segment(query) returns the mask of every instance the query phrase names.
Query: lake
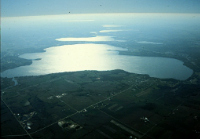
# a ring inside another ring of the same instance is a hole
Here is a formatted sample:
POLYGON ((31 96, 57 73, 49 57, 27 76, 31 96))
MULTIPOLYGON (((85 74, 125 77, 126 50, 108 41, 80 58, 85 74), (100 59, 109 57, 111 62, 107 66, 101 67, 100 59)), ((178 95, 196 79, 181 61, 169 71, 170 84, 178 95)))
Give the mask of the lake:
POLYGON ((163 78, 171 78, 180 80, 184 80, 191 76, 193 71, 187 67, 183 65, 183 62, 175 59, 170 58, 152 57, 144 57, 134 56, 118 55, 119 51, 127 51, 126 49, 112 46, 104 44, 97 44, 90 43, 86 44, 81 44, 67 45, 47 48, 45 53, 34 53, 24 54, 19 57, 27 59, 32 59, 33 63, 27 66, 23 66, 5 71, 0 75, 3 77, 17 77, 22 76, 43 75, 52 73, 65 72, 79 71, 88 70, 95 70, 102 71, 109 70, 120 69, 124 70, 128 72, 142 74, 147 74, 152 77, 163 78), (42 60, 33 60, 40 58, 42 60))
POLYGON ((96 70, 100 71, 120 69, 133 73, 142 74, 147 74, 152 77, 163 78, 171 78, 179 80, 186 80, 192 75, 193 70, 185 66, 182 61, 170 58, 156 57, 146 57, 138 56, 120 55, 118 51, 129 51, 133 52, 139 50, 156 51, 164 53, 174 53, 173 50, 176 43, 177 49, 179 49, 179 44, 183 44, 179 39, 189 40, 190 36, 185 33, 195 32, 198 18, 193 18, 193 15, 171 14, 89 14, 77 15, 44 16, 9 18, 2 18, 2 52, 6 52, 12 50, 16 50, 20 53, 20 50, 37 50, 42 48, 46 52, 36 53, 23 53, 18 56, 26 59, 30 59, 34 62, 30 65, 29 65, 7 70, 1 73, 1 77, 9 77, 30 76, 43 75, 52 73, 88 70, 96 70))

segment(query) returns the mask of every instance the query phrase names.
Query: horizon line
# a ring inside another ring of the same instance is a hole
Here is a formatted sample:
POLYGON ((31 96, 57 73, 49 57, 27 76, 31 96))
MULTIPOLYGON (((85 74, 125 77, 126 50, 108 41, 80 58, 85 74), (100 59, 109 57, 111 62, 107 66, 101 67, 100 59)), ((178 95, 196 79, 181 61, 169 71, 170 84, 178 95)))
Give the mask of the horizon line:
POLYGON ((98 15, 96 14, 100 15, 104 15, 108 14, 106 15, 113 14, 183 14, 181 15, 188 14, 186 15, 193 14, 200 14, 200 13, 185 13, 179 12, 181 13, 175 12, 176 13, 164 12, 147 12, 149 13, 141 12, 126 12, 128 13, 122 12, 124 13, 74 13, 58 14, 50 14, 34 15, 30 15, 14 16, 2 16, 1 14, 1 18, 9 18, 24 17, 31 17, 46 16, 55 16, 70 15, 98 15))

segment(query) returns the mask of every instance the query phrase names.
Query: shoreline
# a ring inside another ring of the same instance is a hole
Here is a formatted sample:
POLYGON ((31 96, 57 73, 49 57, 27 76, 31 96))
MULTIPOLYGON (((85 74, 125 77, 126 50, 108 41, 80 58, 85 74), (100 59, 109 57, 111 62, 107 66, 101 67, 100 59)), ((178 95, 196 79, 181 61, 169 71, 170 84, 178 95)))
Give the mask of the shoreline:
MULTIPOLYGON (((183 65, 192 70, 192 75, 186 79, 182 81, 184 81, 187 80, 193 77, 193 76, 197 71, 190 65, 192 64, 188 62, 183 59, 183 58, 175 56, 168 56, 165 54, 160 53, 158 54, 153 53, 147 54, 141 54, 141 51, 139 51, 139 53, 132 52, 127 50, 128 51, 124 51, 116 50, 118 51, 118 55, 132 56, 147 57, 152 57, 169 58, 179 60, 181 62, 183 62, 183 65)), ((20 59, 22 59, 26 60, 30 62, 31 60, 31 63, 22 65, 19 65, 13 68, 11 68, 1 71, 1 73, 7 70, 12 69, 23 66, 27 66, 32 64, 33 60, 41 60, 41 58, 31 59, 27 59, 19 57, 21 55, 16 56, 20 59)), ((30 53, 42 53, 47 51, 45 50, 52 47, 47 47, 45 48, 37 50, 39 49, 36 50, 36 51, 30 53)), ((167 78, 162 78, 156 77, 154 78, 165 79, 169 79, 167 78)), ((114 69, 110 70, 104 70, 106 71, 110 71, 115 70, 117 69, 114 69)), ((32 76, 41 76, 39 75, 29 75, 32 76)), ((123 48, 124 47, 114 46, 115 47, 123 48)), ((26 54, 28 53, 24 53, 20 55, 26 54)), ((58 46, 52 46, 55 47, 60 47, 58 46)), ((134 73, 134 72, 128 72, 130 73, 134 73)), ((88 71, 86 70, 81 70, 84 71, 88 71)), ((77 72, 75 71, 70 71, 73 72, 77 72)), ((141 74, 139 73, 135 73, 136 74, 141 74)), ((44 75, 48 75, 49 74, 44 74, 44 75)), ((53 73, 51 74, 57 74, 55 73, 53 73)), ((3 77, 1 76, 1 78, 5 78, 3 77)), ((180 79, 176 79, 174 80, 178 80, 180 79)), ((61 72, 56 72, 59 73, 61 72)), ((112 44, 111 46, 113 46, 112 44)), ((121 70, 123 70, 122 68, 121 70)), ((66 72, 68 72, 67 70, 66 72)), ((127 72, 129 71, 125 71, 127 72)), ((52 73, 50 73, 48 73, 50 74, 52 73)), ((21 77, 20 75, 19 77, 21 77)), ((7 78, 9 78, 8 76, 7 78)))

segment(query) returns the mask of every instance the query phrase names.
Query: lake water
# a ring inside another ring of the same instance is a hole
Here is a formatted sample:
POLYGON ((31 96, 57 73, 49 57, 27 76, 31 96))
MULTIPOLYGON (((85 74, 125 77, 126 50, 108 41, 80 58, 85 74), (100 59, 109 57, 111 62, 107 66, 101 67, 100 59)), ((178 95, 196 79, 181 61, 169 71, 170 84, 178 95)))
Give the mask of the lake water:
POLYGON ((193 18, 193 15, 163 14, 103 14, 93 15, 71 15, 49 16, 30 17, 6 18, 2 18, 2 51, 5 52, 12 50, 12 49, 21 52, 21 50, 26 50, 45 49, 47 52, 35 53, 29 53, 20 55, 19 57, 27 59, 32 59, 33 63, 30 65, 7 70, 1 73, 1 77, 10 77, 8 78, 23 76, 43 75, 52 73, 77 71, 88 70, 94 70, 103 71, 108 70, 121 69, 131 73, 146 74, 152 77, 163 78, 171 78, 180 80, 184 80, 192 76, 193 70, 183 65, 183 62, 172 58, 152 57, 143 57, 137 56, 119 55, 119 51, 132 51, 132 52, 143 49, 144 50, 153 51, 157 50, 172 53, 169 48, 172 44, 174 49, 174 43, 180 43, 175 41, 185 38, 183 40, 191 39, 185 33, 187 28, 187 32, 196 31, 197 19, 199 23, 199 18, 193 18), (42 60, 35 60, 39 58, 42 60))
POLYGON ((47 47, 46 52, 42 53, 35 53, 25 54, 20 56, 21 58, 30 59, 34 59, 41 58, 41 60, 33 60, 32 64, 28 66, 23 66, 13 69, 8 70, 2 73, 2 77, 30 76, 35 75, 43 75, 52 73, 65 72, 77 71, 90 70, 94 70, 103 71, 108 70, 121 69, 133 73, 143 74, 147 74, 152 77, 163 78, 172 78, 180 80, 184 80, 191 76, 192 70, 182 64, 184 63, 178 60, 169 58, 153 57, 144 57, 134 56, 118 55, 119 51, 126 51, 126 49, 112 46, 104 44, 95 44, 89 43, 91 44, 83 44, 67 45, 48 48, 47 47))

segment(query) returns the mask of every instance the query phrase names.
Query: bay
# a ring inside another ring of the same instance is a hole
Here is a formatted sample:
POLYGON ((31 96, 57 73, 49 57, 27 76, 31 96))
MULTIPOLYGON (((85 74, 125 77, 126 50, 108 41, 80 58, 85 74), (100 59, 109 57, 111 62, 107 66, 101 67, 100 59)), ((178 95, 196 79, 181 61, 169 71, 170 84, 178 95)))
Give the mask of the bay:
POLYGON ((193 72, 191 69, 183 65, 183 62, 175 59, 170 58, 152 57, 130 56, 124 55, 119 55, 119 51, 127 51, 127 49, 114 46, 103 44, 86 43, 88 44, 82 44, 66 45, 54 47, 46 48, 44 53, 34 53, 24 54, 19 57, 27 59, 32 59, 33 63, 30 65, 7 70, 1 73, 1 77, 10 77, 8 78, 23 76, 32 76, 43 75, 53 73, 66 72, 70 72, 88 70, 93 70, 104 71, 108 70, 121 69, 128 72, 132 73, 143 74, 147 74, 152 77, 163 78, 171 78, 181 80, 185 80, 191 76, 193 72), (33 60, 40 58, 42 60, 33 60))

